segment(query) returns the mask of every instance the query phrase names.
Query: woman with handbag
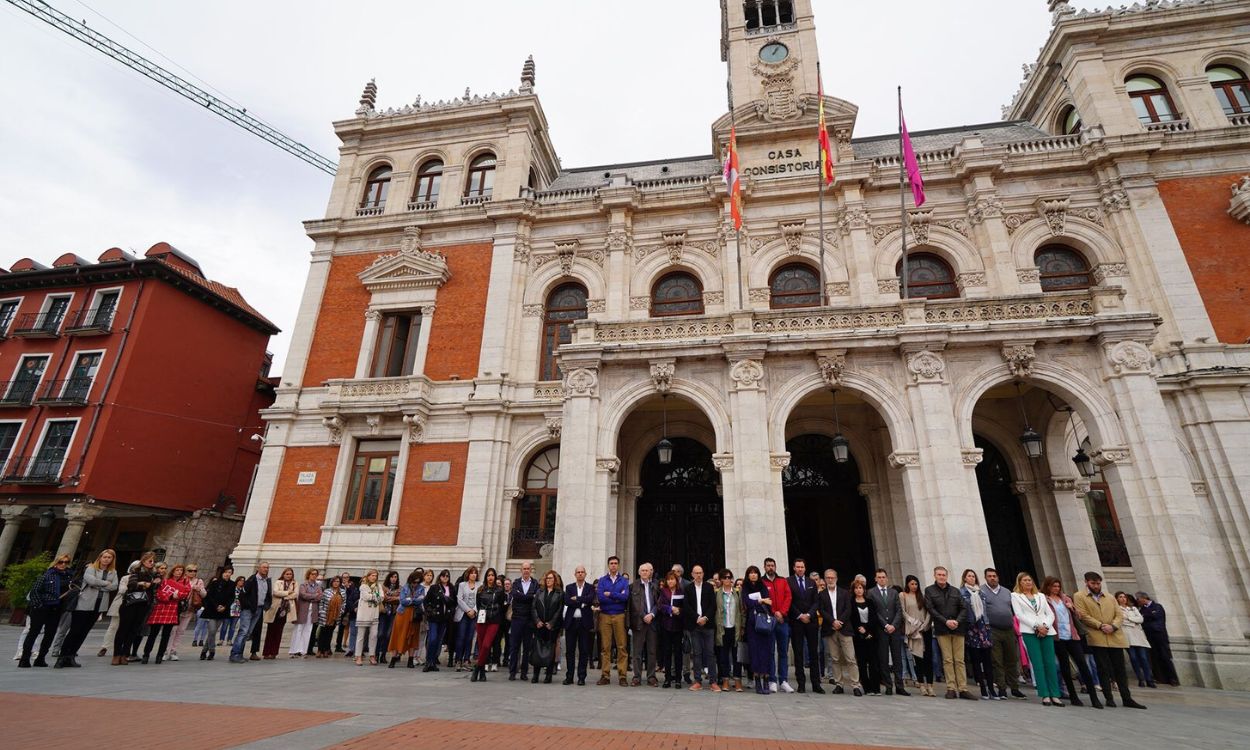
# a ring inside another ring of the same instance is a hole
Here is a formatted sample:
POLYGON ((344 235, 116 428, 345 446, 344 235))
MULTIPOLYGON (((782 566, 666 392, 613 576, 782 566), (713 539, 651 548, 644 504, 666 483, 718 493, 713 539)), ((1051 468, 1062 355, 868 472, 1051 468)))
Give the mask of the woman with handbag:
POLYGON ((476 637, 478 645, 476 664, 470 681, 485 681, 488 661, 502 622, 506 600, 495 569, 487 568, 484 578, 484 585, 478 588, 475 606, 476 637))
POLYGON ((381 664, 386 664, 390 637, 399 602, 401 588, 399 574, 395 571, 389 571, 381 584, 383 598, 382 605, 379 611, 377 643, 375 650, 375 662, 381 664))
POLYGON ((403 654, 407 654, 407 668, 414 668, 416 651, 419 647, 420 622, 423 616, 424 587, 422 581, 424 572, 420 567, 410 573, 400 591, 399 600, 389 639, 388 650, 393 654, 387 668, 394 668, 403 654))
POLYGON ((186 606, 190 597, 190 585, 186 578, 184 565, 178 564, 173 567, 170 577, 164 579, 156 588, 154 604, 146 620, 149 630, 142 659, 142 664, 148 664, 153 646, 159 632, 160 642, 155 663, 160 665, 163 661, 172 631, 176 625, 182 608, 186 606))
POLYGON ((139 560, 134 560, 128 565, 126 574, 122 576, 119 581, 117 592, 113 597, 106 614, 110 620, 101 641, 101 646, 97 653, 97 657, 106 656, 114 643, 120 621, 120 609, 130 576, 137 571, 140 565, 139 560))
POLYGON ((71 594, 70 579, 68 568, 71 561, 69 555, 61 555, 54 560, 26 595, 29 629, 24 640, 18 666, 24 668, 48 666, 45 659, 53 641, 65 601, 71 594), (32 666, 31 658, 34 641, 42 631, 42 638, 38 655, 32 666))
POLYGON ((306 658, 313 650, 312 645, 315 634, 319 606, 323 591, 322 586, 318 579, 319 569, 310 568, 305 571, 304 581, 300 584, 295 602, 295 626, 293 630, 289 651, 290 658, 306 658))
POLYGON ((456 604, 451 582, 449 570, 443 569, 438 575, 434 583, 425 594, 424 603, 425 622, 428 626, 428 634, 426 644, 426 662, 423 672, 439 671, 439 658, 443 641, 456 604))
POLYGON ((425 650, 428 638, 429 623, 425 616, 424 609, 425 598, 433 587, 435 579, 435 570, 422 570, 420 592, 413 615, 414 621, 414 628, 417 635, 416 666, 426 665, 425 650))
POLYGON ((186 565, 185 574, 190 593, 189 597, 180 605, 178 622, 174 629, 170 643, 168 659, 172 661, 179 661, 177 652, 183 635, 190 624, 192 618, 200 610, 205 592, 205 583, 198 575, 198 564, 192 563, 186 565))
POLYGON ((741 592, 741 602, 746 612, 746 628, 749 653, 749 660, 754 677, 755 690, 757 694, 766 695, 770 694, 768 681, 773 669, 774 653, 774 636, 775 622, 772 610, 772 601, 757 566, 751 565, 747 569, 741 592))
POLYGON ((332 658, 333 635, 335 628, 339 623, 344 610, 345 600, 341 577, 336 576, 329 579, 327 587, 323 590, 318 610, 317 658, 332 658))
POLYGON ((294 608, 294 603, 298 595, 298 586, 295 581, 293 569, 289 567, 284 569, 279 577, 273 582, 271 607, 263 612, 262 623, 267 625, 262 650, 263 660, 274 660, 280 649, 284 627, 294 608))
POLYGON ((557 656, 556 652, 560 632, 563 626, 563 608, 564 596, 560 578, 554 570, 549 570, 543 575, 542 583, 533 601, 532 616, 534 627, 534 647, 531 653, 531 665, 535 668, 531 683, 536 684, 539 680, 539 673, 545 666, 546 674, 543 680, 546 685, 552 683, 557 656))
POLYGON ((81 589, 75 601, 70 608, 71 620, 70 628, 61 648, 61 653, 55 666, 75 668, 81 666, 76 659, 82 643, 102 612, 109 608, 110 594, 118 589, 118 579, 115 567, 116 553, 109 548, 99 554, 95 561, 84 568, 81 583, 81 589))
POLYGON ((1029 573, 1021 572, 1017 576, 1011 599, 1013 612, 1019 624, 1022 639, 1027 650, 1038 694, 1044 706, 1062 707, 1054 646, 1055 638, 1055 613, 1029 573))
POLYGON ((114 642, 114 650, 113 665, 125 665, 129 663, 129 659, 153 599, 155 585, 159 579, 155 565, 155 554, 149 550, 141 556, 138 567, 129 577, 125 591, 120 594, 123 598, 119 611, 119 623, 114 642))
POLYGON ((209 623, 199 656, 200 660, 212 660, 215 655, 216 638, 218 631, 218 622, 230 617, 230 609, 235 599, 235 583, 233 579, 233 567, 223 567, 218 569, 212 580, 207 585, 201 615, 209 623))
POLYGON ((355 663, 358 667, 363 664, 363 658, 367 654, 371 666, 378 663, 373 651, 373 643, 377 633, 379 615, 383 602, 382 588, 379 582, 377 569, 368 569, 358 585, 358 601, 356 615, 356 628, 358 639, 358 649, 355 656, 355 663))
POLYGON ((457 629, 455 666, 457 671, 465 671, 468 667, 476 627, 476 599, 480 584, 478 580, 478 568, 472 565, 465 571, 465 579, 458 584, 456 611, 454 617, 457 629))
POLYGON ((857 578, 852 582, 851 621, 853 644, 859 671, 860 682, 867 695, 880 695, 881 674, 878 664, 875 630, 877 626, 877 608, 874 602, 865 596, 866 582, 857 578))

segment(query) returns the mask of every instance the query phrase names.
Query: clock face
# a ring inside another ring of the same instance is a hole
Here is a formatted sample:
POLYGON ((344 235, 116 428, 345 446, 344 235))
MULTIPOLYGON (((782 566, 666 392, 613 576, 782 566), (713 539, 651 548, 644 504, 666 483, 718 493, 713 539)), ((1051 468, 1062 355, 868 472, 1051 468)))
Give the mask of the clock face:
POLYGON ((762 47, 759 53, 760 60, 767 63, 778 63, 783 61, 788 57, 789 51, 785 45, 779 42, 773 42, 762 47))

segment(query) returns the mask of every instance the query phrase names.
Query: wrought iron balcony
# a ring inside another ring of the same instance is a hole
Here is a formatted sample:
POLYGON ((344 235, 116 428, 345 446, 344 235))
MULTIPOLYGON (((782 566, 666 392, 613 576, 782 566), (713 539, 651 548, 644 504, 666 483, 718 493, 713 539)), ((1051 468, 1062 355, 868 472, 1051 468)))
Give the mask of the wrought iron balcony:
POLYGON ((63 312, 22 313, 16 317, 10 333, 13 337, 38 338, 53 338, 58 337, 61 324, 65 316, 63 312))
POLYGON ((86 377, 49 381, 37 399, 38 403, 68 405, 86 405, 94 378, 86 377))
POLYGON ((32 404, 38 388, 38 382, 30 380, 16 380, 12 381, 0 381, 0 407, 26 407, 32 404))
POLYGON ((1131 563, 1123 534, 1118 530, 1096 530, 1094 534, 1096 548, 1102 567, 1130 567, 1131 563))
POLYGON ((9 484, 40 485, 49 485, 60 486, 63 482, 62 472, 63 456, 37 456, 22 456, 11 458, 6 467, 1 482, 9 484))
POLYGON ((66 321, 63 331, 66 335, 75 335, 79 336, 105 334, 110 333, 115 315, 115 310, 103 310, 96 308, 82 308, 72 313, 66 321))
POLYGON ((541 557, 541 549, 543 545, 554 542, 554 527, 543 529, 535 527, 518 527, 511 530, 509 553, 509 558, 534 558, 541 557))

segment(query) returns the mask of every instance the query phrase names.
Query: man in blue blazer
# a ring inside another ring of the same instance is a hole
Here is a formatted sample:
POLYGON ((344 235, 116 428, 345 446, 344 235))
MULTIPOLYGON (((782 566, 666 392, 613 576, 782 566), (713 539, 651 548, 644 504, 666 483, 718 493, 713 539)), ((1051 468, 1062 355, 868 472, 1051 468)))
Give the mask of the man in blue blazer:
POLYGON ((577 681, 579 686, 584 686, 586 678, 593 631, 593 607, 596 601, 594 585, 586 582, 586 568, 579 564, 575 570, 575 581, 566 586, 564 598, 565 608, 564 620, 565 640, 565 648, 564 659, 566 674, 563 685, 572 685, 574 678, 574 659, 576 658, 577 681))

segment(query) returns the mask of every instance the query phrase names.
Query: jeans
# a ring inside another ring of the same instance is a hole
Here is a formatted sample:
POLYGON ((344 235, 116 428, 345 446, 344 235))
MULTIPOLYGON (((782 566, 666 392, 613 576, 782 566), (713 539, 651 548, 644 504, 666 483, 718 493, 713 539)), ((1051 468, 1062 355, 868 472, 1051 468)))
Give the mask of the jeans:
POLYGON ((383 659, 387 651, 395 615, 382 612, 380 612, 377 626, 378 630, 377 644, 375 650, 375 655, 379 660, 383 659))
POLYGON ((458 635, 456 641, 456 662, 467 663, 471 654, 474 637, 476 622, 475 618, 469 618, 466 614, 457 625, 458 631, 458 635))
POLYGON ((199 615, 192 636, 193 643, 201 643, 205 640, 210 629, 216 625, 215 621, 199 615))
POLYGON ((245 647, 252 633, 253 627, 261 620, 261 610, 244 609, 238 619, 238 627, 235 634, 231 651, 231 659, 242 658, 245 647))
POLYGON ((719 675, 722 680, 728 680, 732 674, 733 679, 740 679, 742 675, 742 664, 736 660, 737 648, 736 628, 724 629, 721 643, 715 648, 719 675))
POLYGON ((717 663, 715 656, 715 627, 708 627, 700 628, 696 627, 687 633, 687 637, 690 641, 694 674, 692 676, 696 684, 703 684, 703 670, 707 670, 710 685, 719 682, 717 663))
POLYGON ((1135 675, 1139 682, 1153 683, 1154 679, 1151 668, 1150 651, 1149 647, 1134 646, 1129 647, 1129 656, 1131 665, 1135 675))
POLYGON ((448 625, 446 622, 434 622, 430 621, 428 625, 426 665, 437 665, 437 661, 440 655, 442 643, 445 636, 448 625))
POLYGON ((43 659, 48 652, 56 633, 61 613, 59 608, 41 608, 30 610, 28 614, 30 622, 30 628, 23 642, 22 661, 29 661, 36 637, 42 632, 42 638, 37 655, 38 659, 43 659))
POLYGON ((233 642, 234 637, 238 623, 238 617, 229 617, 221 620, 216 640, 222 643, 233 642))
POLYGON ((772 636, 774 640, 776 655, 775 668, 771 670, 770 681, 779 683, 788 679, 789 671, 789 656, 790 624, 778 618, 772 636))

